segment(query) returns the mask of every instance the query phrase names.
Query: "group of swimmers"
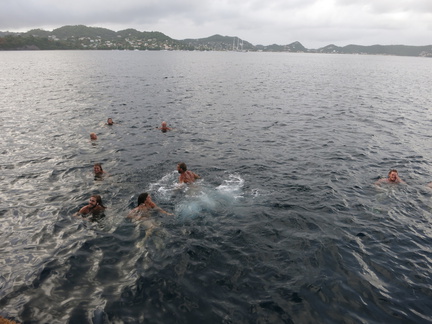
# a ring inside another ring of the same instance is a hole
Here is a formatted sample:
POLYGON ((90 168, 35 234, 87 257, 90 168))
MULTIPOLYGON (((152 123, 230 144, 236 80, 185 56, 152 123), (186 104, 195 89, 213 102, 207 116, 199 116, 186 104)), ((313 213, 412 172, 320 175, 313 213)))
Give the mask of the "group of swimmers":
MULTIPOLYGON (((155 204, 151 199, 150 195, 147 192, 139 194, 138 198, 137 207, 132 210, 128 213, 127 217, 131 219, 138 220, 148 219, 150 210, 155 210, 168 215, 174 216, 174 214, 167 212, 155 204)), ((93 221, 101 219, 106 208, 103 204, 101 196, 95 194, 90 197, 88 204, 80 209, 75 215, 82 217, 85 219, 93 221)), ((179 174, 179 184, 190 184, 201 178, 199 175, 189 170, 184 162, 182 162, 177 164, 177 170, 179 174)), ((106 174, 100 163, 95 163, 93 168, 95 180, 101 180, 106 174)), ((173 128, 168 127, 166 122, 164 121, 158 129, 165 133, 173 128)), ((112 119, 108 118, 106 125, 112 126, 114 123, 112 119)), ((90 133, 91 140, 96 140, 98 136, 94 133, 90 133)))
MULTIPOLYGON (((168 126, 166 121, 164 121, 160 124, 162 125, 156 129, 158 129, 165 133, 165 132, 173 130, 172 129, 172 128, 168 126)), ((96 133, 92 132, 90 134, 90 139, 93 140, 97 140, 98 138, 96 133)), ((110 126, 114 125, 114 122, 112 118, 108 118, 106 124, 106 125, 110 126)))
MULTIPOLYGON (((151 199, 150 195, 146 192, 139 195, 138 198, 137 207, 130 211, 126 217, 137 220, 147 219, 150 210, 155 210, 168 215, 174 215, 174 214, 167 212, 155 204, 151 199)), ((89 200, 89 204, 81 208, 77 214, 91 220, 97 219, 99 215, 103 214, 106 208, 102 203, 102 199, 100 195, 92 195, 89 200)), ((183 162, 177 165, 177 170, 180 174, 179 179, 179 183, 191 183, 200 178, 200 176, 193 172, 188 170, 186 164, 183 162)), ((405 182, 400 178, 396 169, 391 169, 388 174, 387 178, 382 178, 374 183, 378 186, 384 183, 405 184, 405 182)), ((94 165, 94 171, 95 179, 102 179, 106 173, 99 162, 94 165)), ((164 120, 158 129, 164 132, 172 130, 164 120)), ((108 118, 106 125, 112 126, 114 123, 112 118, 108 118)), ((98 136, 94 133, 90 133, 91 140, 96 140, 98 136)), ((432 183, 427 186, 432 187, 432 183)))
MULTIPOLYGON (((113 119, 112 118, 108 118, 107 121, 106 125, 110 126, 114 125, 113 119)), ((91 132, 90 135, 90 139, 93 140, 97 140, 97 134, 93 132, 91 132)))
MULTIPOLYGON (((155 204, 151 199, 150 195, 146 192, 139 195, 138 198, 137 207, 130 212, 127 217, 137 220, 147 219, 151 210, 155 210, 165 214, 173 216, 174 214, 167 212, 155 204)), ((89 200, 88 204, 80 209, 76 215, 92 221, 97 220, 103 217, 103 213, 106 208, 103 204, 101 195, 92 195, 89 200)), ((182 162, 177 165, 177 170, 179 174, 179 184, 190 184, 201 178, 199 175, 189 170, 184 162, 182 162)), ((101 177, 105 174, 100 163, 96 163, 94 166, 95 177, 101 177)))

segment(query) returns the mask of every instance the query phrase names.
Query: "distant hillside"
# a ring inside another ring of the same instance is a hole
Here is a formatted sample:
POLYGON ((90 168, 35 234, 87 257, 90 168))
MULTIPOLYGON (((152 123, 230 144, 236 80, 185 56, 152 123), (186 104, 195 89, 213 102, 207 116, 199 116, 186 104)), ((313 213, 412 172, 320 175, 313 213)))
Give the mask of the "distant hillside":
POLYGON ((257 50, 264 51, 285 52, 309 52, 309 50, 304 47, 300 42, 297 41, 287 45, 279 45, 275 44, 266 46, 260 45, 256 45, 257 50))
POLYGON ((344 47, 340 47, 333 45, 329 45, 314 51, 320 53, 329 53, 352 54, 384 55, 411 56, 419 56, 432 57, 432 45, 424 46, 417 46, 395 45, 374 45, 370 46, 352 45, 348 45, 344 47))
POLYGON ((125 29, 127 30, 118 31, 115 35, 120 36, 125 38, 132 37, 138 39, 156 39, 161 41, 168 40, 173 41, 173 39, 162 33, 153 31, 151 32, 141 32, 134 29, 125 29))
POLYGON ((55 36, 60 39, 67 39, 72 37, 77 38, 83 37, 96 38, 98 37, 106 39, 113 39, 117 36, 116 32, 108 29, 95 27, 89 27, 82 25, 78 25, 76 26, 65 26, 55 29, 51 33, 51 35, 55 36))
POLYGON ((182 50, 189 49, 182 42, 174 40, 160 32, 141 32, 134 29, 128 29, 117 32, 105 28, 89 27, 82 25, 75 26, 65 26, 55 29, 52 32, 39 29, 34 29, 24 33, 4 33, 0 39, 0 50, 38 50, 61 49, 89 49, 93 50, 97 49, 138 50, 182 50))
POLYGON ((22 34, 27 36, 42 37, 48 37, 52 34, 51 32, 40 29, 34 29, 22 34))
POLYGON ((251 51, 305 53, 359 54, 378 55, 417 56, 432 57, 432 45, 424 46, 389 45, 374 45, 370 46, 352 45, 341 47, 332 44, 318 49, 307 49, 298 41, 284 45, 275 44, 269 45, 254 45, 236 36, 223 36, 217 34, 206 38, 176 40, 158 31, 142 32, 133 29, 127 29, 116 32, 105 28, 77 25, 75 26, 65 26, 49 31, 34 29, 24 33, 0 32, 0 50, 31 50, 74 49, 101 50, 111 49, 124 50, 188 50, 211 51, 251 51))
POLYGON ((222 36, 217 34, 206 38, 196 39, 185 39, 181 41, 189 46, 194 48, 198 50, 209 50, 232 51, 232 50, 239 51, 253 51, 256 49, 252 44, 237 37, 227 36, 222 36))

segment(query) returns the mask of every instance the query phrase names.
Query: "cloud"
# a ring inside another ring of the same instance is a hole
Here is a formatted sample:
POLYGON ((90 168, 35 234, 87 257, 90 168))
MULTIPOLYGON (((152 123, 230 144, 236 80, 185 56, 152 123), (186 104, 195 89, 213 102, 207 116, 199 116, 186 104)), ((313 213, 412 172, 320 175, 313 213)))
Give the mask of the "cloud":
POLYGON ((360 7, 365 8, 373 14, 379 14, 397 12, 408 12, 419 13, 423 14, 432 12, 432 2, 428 0, 381 0, 377 1, 369 0, 360 1, 354 0, 335 0, 335 4, 338 6, 347 6, 360 7))
POLYGON ((4 0, 0 14, 0 30, 23 31, 35 28, 52 29, 67 25, 82 25, 102 27, 118 30, 132 28, 143 31, 160 31, 175 39, 194 38, 202 38, 217 34, 237 36, 254 44, 287 44, 297 40, 310 48, 334 43, 341 46, 351 43, 364 44, 397 44, 425 45, 431 43, 430 37, 432 17, 432 1, 428 0, 283 0, 211 0, 207 1, 197 0, 95 0, 89 1, 77 0, 73 1, 43 0, 4 0))

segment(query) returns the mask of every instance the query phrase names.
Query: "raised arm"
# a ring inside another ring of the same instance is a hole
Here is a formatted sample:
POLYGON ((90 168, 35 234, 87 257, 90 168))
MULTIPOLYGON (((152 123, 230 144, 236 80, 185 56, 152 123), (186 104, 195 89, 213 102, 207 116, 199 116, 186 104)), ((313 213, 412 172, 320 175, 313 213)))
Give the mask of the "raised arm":
POLYGON ((397 182, 402 184, 406 184, 406 182, 402 180, 399 176, 400 175, 396 175, 397 182))
POLYGON ((155 205, 154 209, 162 213, 172 216, 174 216, 174 214, 168 212, 159 207, 160 206, 155 205))

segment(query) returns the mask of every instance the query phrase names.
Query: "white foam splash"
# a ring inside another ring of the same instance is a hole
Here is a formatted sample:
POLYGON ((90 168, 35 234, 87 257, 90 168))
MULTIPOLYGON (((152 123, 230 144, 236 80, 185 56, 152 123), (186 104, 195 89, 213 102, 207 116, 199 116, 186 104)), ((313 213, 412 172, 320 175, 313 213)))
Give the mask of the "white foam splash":
POLYGON ((239 174, 228 174, 228 178, 224 179, 220 185, 216 187, 212 186, 204 180, 199 180, 192 184, 178 184, 175 171, 165 175, 159 180, 149 185, 149 192, 151 192, 156 196, 158 201, 169 201, 174 202, 174 214, 181 217, 192 218, 208 213, 216 213, 224 208, 233 205, 238 198, 243 198, 244 193, 243 189, 245 181, 239 174))
POLYGON ((244 180, 240 175, 236 174, 229 174, 228 179, 224 180, 222 184, 215 188, 218 190, 222 192, 233 194, 235 198, 239 198, 243 197, 243 194, 242 189, 244 185, 244 180))

